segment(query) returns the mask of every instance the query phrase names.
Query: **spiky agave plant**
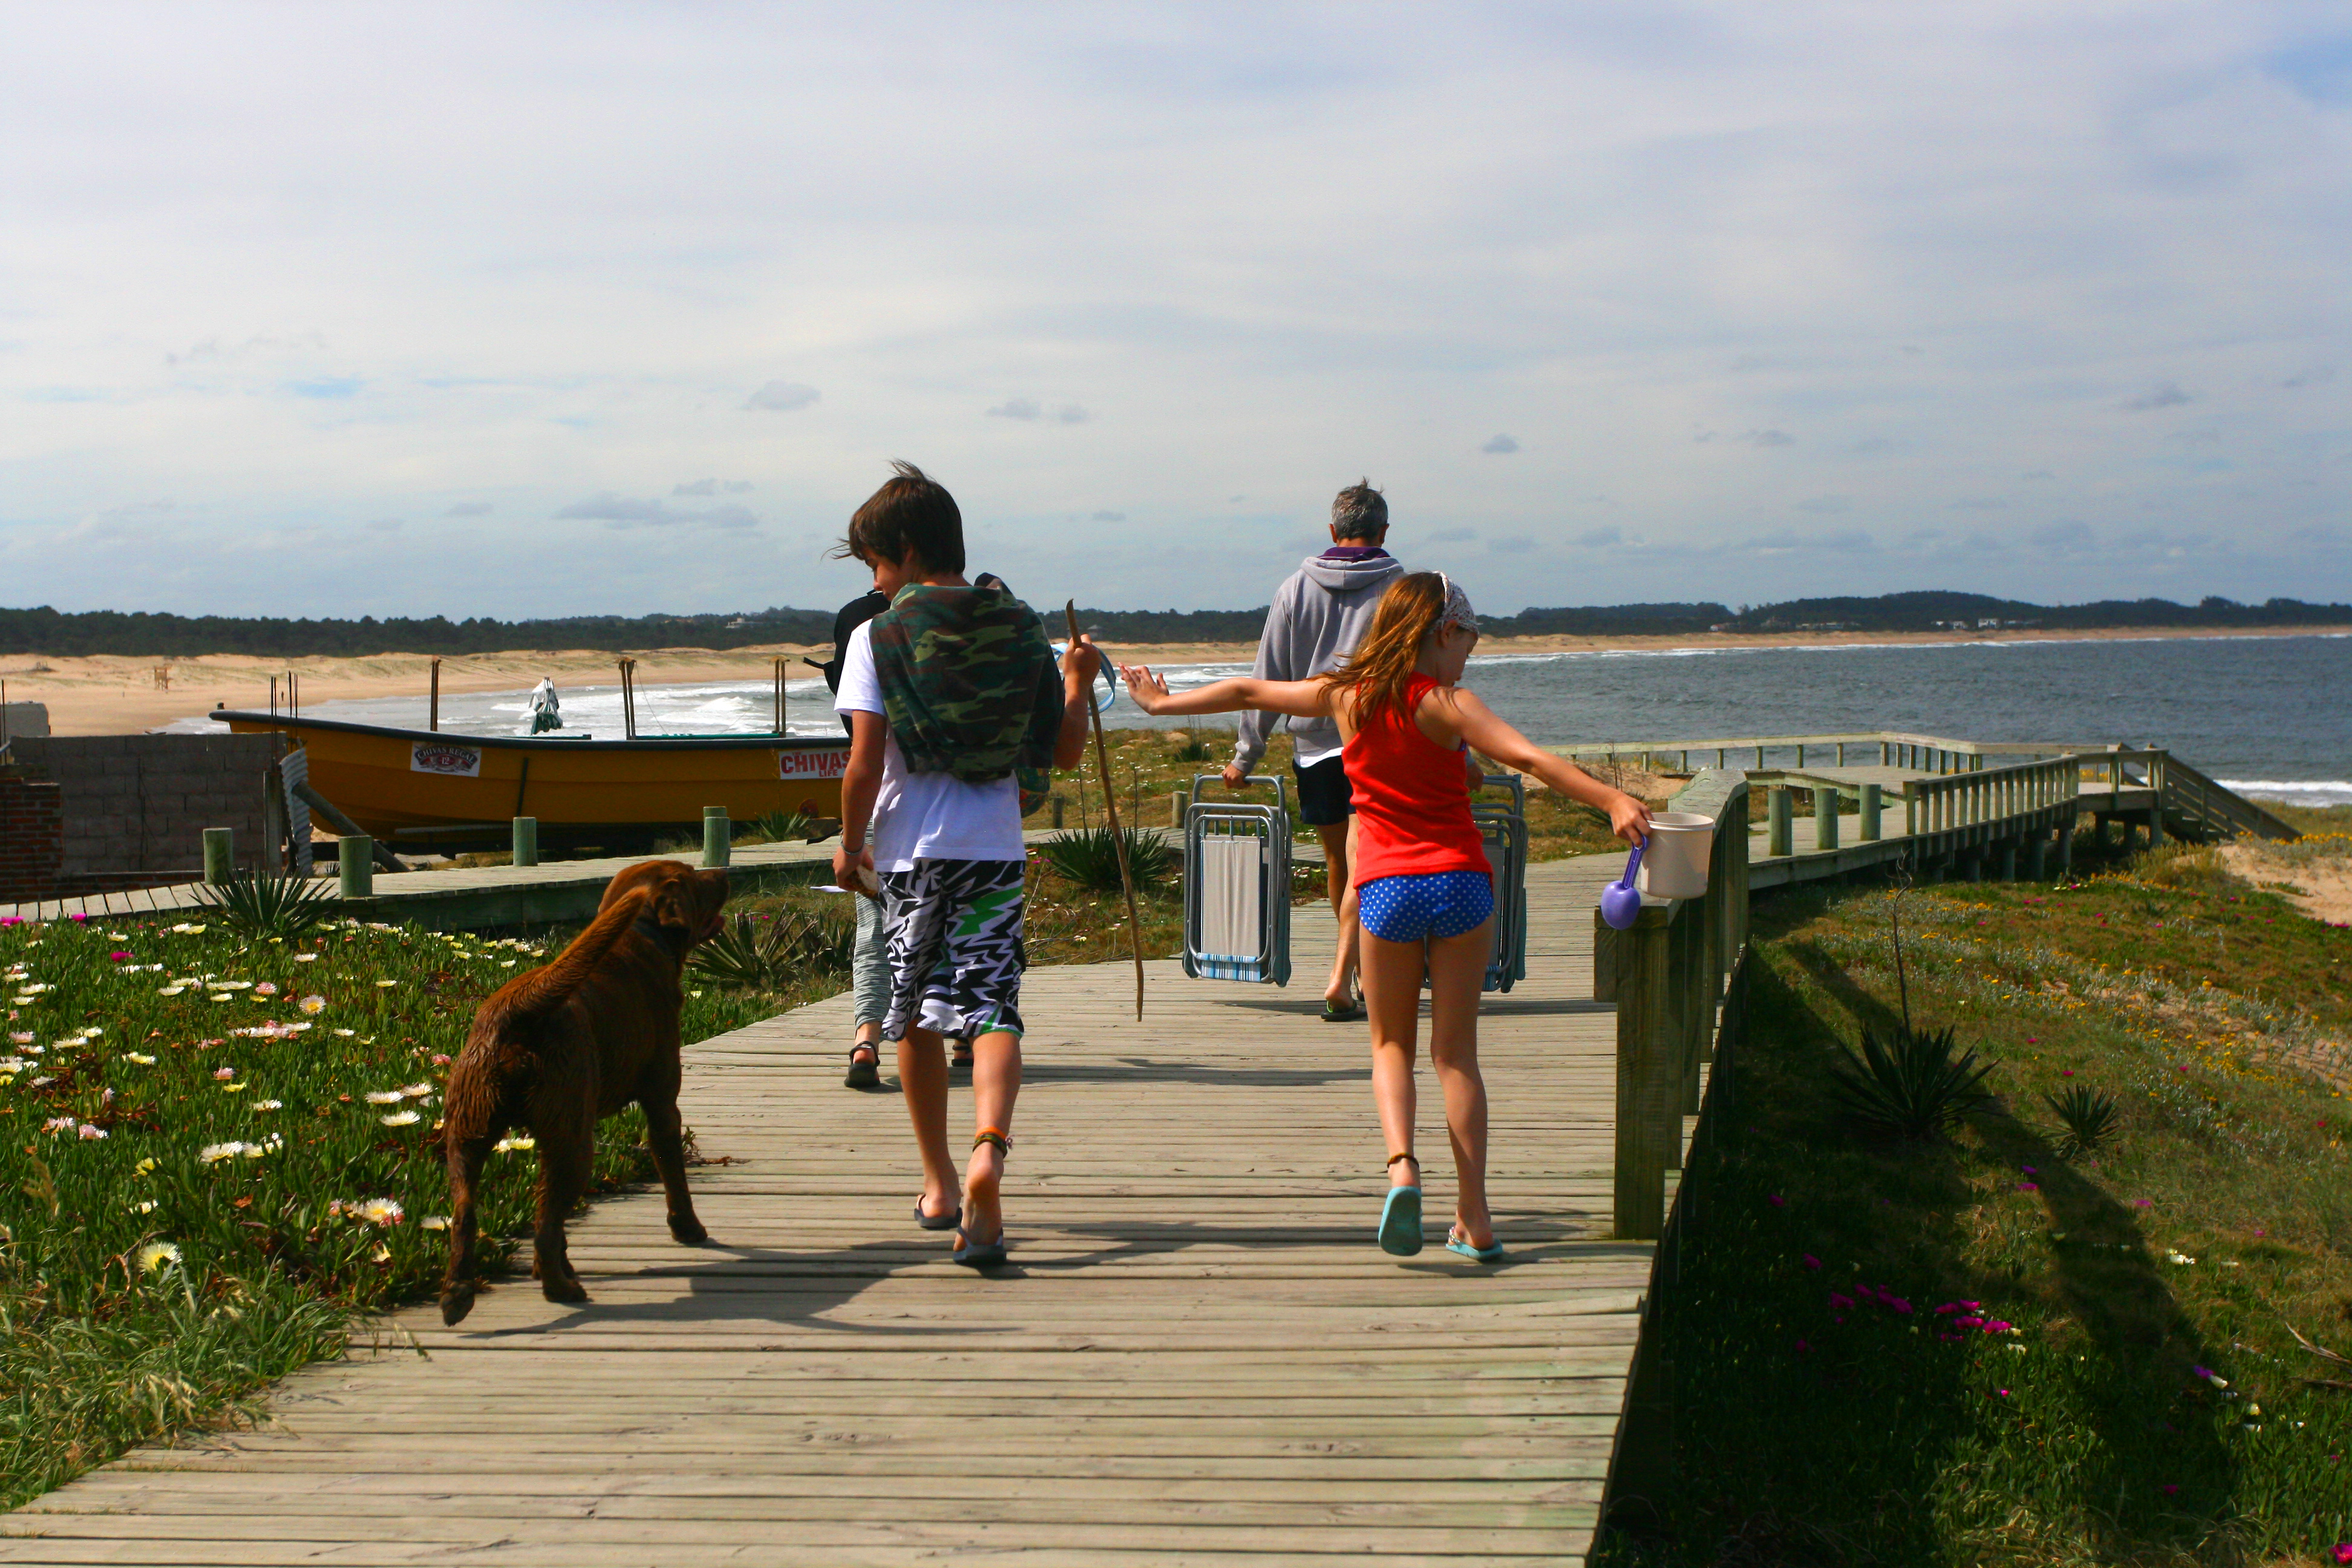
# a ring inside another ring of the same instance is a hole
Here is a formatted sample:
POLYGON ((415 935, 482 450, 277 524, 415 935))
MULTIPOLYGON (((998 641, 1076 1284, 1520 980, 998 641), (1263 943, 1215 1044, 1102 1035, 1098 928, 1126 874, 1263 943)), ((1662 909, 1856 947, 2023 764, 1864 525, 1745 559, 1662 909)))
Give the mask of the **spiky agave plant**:
POLYGON ((258 876, 236 878, 222 884, 199 884, 199 896, 209 904, 226 926, 249 939, 293 938, 327 921, 333 914, 334 896, 326 883, 296 877, 278 878, 258 876))
POLYGON ((1981 1087, 1994 1064, 1979 1061, 1974 1051, 1958 1048, 1955 1027, 1928 1032, 1904 1026, 1892 1030, 1885 1040, 1865 1027, 1859 1051, 1842 1047, 1843 1060, 1832 1067, 1832 1095, 1853 1121, 1875 1133, 1920 1142, 1939 1136, 1991 1098, 1981 1087))
POLYGON ((849 921, 820 916, 761 916, 740 912, 692 953, 688 967, 726 990, 782 991, 806 973, 846 973, 850 966, 856 941, 855 926, 849 921))
POLYGON ((1121 886, 1118 850, 1118 839, 1125 840, 1129 870, 1139 889, 1162 884, 1174 876, 1178 856, 1160 835, 1123 824, 1116 837, 1107 826, 1060 832, 1039 846, 1040 857, 1064 878, 1089 890, 1117 892, 1121 886))
POLYGON ((2066 1131, 2059 1144, 2060 1157, 2069 1159, 2097 1152, 2112 1140, 2120 1126, 2120 1104, 2112 1093, 2080 1084, 2068 1086, 2061 1094, 2042 1097, 2066 1131))

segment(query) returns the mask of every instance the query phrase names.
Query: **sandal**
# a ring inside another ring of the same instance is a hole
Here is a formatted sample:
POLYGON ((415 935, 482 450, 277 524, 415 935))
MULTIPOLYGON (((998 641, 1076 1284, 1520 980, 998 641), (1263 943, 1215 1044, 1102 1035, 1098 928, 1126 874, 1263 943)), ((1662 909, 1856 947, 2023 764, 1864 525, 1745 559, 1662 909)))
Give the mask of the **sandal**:
MULTIPOLYGON (((1418 1184, 1391 1186, 1387 1193, 1378 1233, 1379 1244, 1383 1251, 1394 1256, 1413 1256, 1423 1249, 1422 1190, 1418 1184)), ((1387 1163, 1391 1168, 1400 1161, 1413 1160, 1418 1175, 1419 1161, 1411 1152, 1392 1154, 1387 1163)))
POLYGON ((1484 1248, 1475 1247, 1469 1243, 1466 1234, 1457 1224, 1450 1229, 1445 1246, 1446 1250, 1482 1264, 1492 1264, 1501 1261, 1505 1256, 1505 1250, 1498 1238, 1484 1248))
POLYGON ((1335 1002, 1328 998, 1323 1001, 1320 1020, 1328 1024, 1339 1024, 1360 1021, 1366 1016, 1365 1008, 1360 1000, 1351 997, 1344 1002, 1335 1002))
POLYGON ((951 1042, 951 1052, 949 1065, 951 1072, 959 1070, 969 1073, 973 1065, 973 1051, 971 1042, 967 1039, 956 1039, 951 1042))
POLYGON ((848 1068, 844 1079, 845 1087, 861 1089, 877 1088, 879 1083, 878 1048, 871 1043, 861 1043, 852 1047, 848 1068), (859 1059, 859 1052, 869 1053, 866 1059, 859 1059))
POLYGON ((914 1205, 914 1217, 917 1224, 925 1230, 939 1231, 960 1228, 962 1216, 962 1208, 959 1206, 948 1215, 933 1216, 924 1213, 922 1194, 919 1194, 914 1205))
MULTIPOLYGON (((1008 1260, 1004 1228, 1001 1222, 995 1238, 987 1242, 975 1243, 967 1240, 950 1254, 951 1262, 973 1268, 987 1268, 1001 1266, 1008 1260)), ((1013 1145, 1009 1137, 999 1129, 988 1128, 981 1131, 974 1138, 972 1147, 975 1151, 983 1146, 994 1146, 1002 1156, 1008 1158, 1013 1145)))

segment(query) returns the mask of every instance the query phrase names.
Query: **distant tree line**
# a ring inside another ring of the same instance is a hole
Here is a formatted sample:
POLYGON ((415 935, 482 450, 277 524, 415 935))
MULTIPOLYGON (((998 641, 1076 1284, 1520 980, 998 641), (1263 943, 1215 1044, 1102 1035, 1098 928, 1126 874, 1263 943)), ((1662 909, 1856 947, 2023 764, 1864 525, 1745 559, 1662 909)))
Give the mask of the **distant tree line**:
MULTIPOLYGON (((46 607, 0 610, 0 655, 112 655, 168 659, 217 654, 292 658, 406 653, 446 656, 573 648, 617 651, 692 647, 723 650, 769 644, 823 645, 830 640, 834 612, 778 607, 745 613, 529 619, 199 617, 108 611, 62 613, 46 607)), ((2132 626, 2213 628, 2352 624, 2352 605, 2274 598, 2254 605, 2210 595, 2192 606, 2156 598, 2048 606, 1967 593, 1916 592, 1883 595, 1811 598, 1733 609, 1717 602, 1529 608, 1513 616, 1482 617, 1486 636, 1615 636, 1833 629, 1914 631, 1983 626, 2095 629, 2132 626)), ((1080 623, 1109 644, 1249 643, 1259 636, 1266 611, 1260 608, 1186 612, 1081 609, 1080 623)))

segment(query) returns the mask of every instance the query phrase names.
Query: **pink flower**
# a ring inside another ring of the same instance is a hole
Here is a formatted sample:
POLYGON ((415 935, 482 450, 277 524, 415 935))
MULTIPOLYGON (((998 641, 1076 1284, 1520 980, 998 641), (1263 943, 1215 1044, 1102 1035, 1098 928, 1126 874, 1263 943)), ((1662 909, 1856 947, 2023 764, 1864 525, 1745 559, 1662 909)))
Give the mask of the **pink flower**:
POLYGON ((452 1058, 448 1055, 436 1053, 430 1058, 430 1065, 437 1068, 448 1066, 452 1058))
POLYGON ((1984 1331, 1989 1334, 2002 1333, 2008 1332, 2014 1325, 2005 1321, 1994 1319, 1987 1321, 1984 1326, 1984 1331))
POLYGON ((2062 1069, 2062 1076, 2066 1077, 2070 1077, 2074 1076, 2074 1069, 2062 1069))
POLYGON ((2153 1208, 2153 1200, 2143 1197, 2135 1200, 2136 1206, 2142 1208, 2153 1208))
POLYGON ((1829 1305, 1832 1310, 1841 1311, 1851 1310, 1855 1304, 1853 1299, 1832 1290, 1829 1296, 1829 1305))
POLYGON ((2010 1391, 2006 1388, 2000 1388, 1995 1391, 1995 1397, 2005 1398, 2010 1397, 2010 1391))
POLYGON ((229 1067, 224 1067, 215 1070, 213 1076, 216 1080, 225 1081, 235 1079, 236 1068, 229 1067))
POLYGON ((1785 1199, 1780 1194, 1775 1194, 1769 1195, 1768 1200, 1772 1206, 1779 1207, 1785 1206, 1785 1199))
POLYGON ((2178 1484, 2162 1484, 2159 1489, 2167 1496, 2176 1495, 2179 1489, 2178 1484))
POLYGON ((2038 1043, 2038 1037, 2026 1037, 2026 1043, 2032 1044, 2038 1043))
POLYGON ((2017 1190, 2023 1192, 2035 1192, 2039 1190, 2037 1184, 2030 1182, 2017 1184, 2017 1190))
POLYGON ((109 956, 110 961, 119 963, 131 958, 132 954, 127 950, 118 950, 110 952, 109 956))
POLYGON ((2030 1176, 2038 1174, 2037 1168, 2031 1166, 2021 1166, 2021 1173, 2030 1176))
POLYGON ((1809 1270, 1817 1271, 1822 1268, 1822 1262, 1816 1256, 1810 1254, 1804 1254, 1801 1259, 1803 1267, 1809 1270))
POLYGON ((68 915, 68 919, 78 924, 86 923, 89 917, 86 912, 76 911, 68 915))
POLYGON ((2337 1542, 2332 1550, 2333 1561, 2338 1564, 2352 1564, 2352 1542, 2337 1542))
POLYGON ((1797 1340, 1795 1348, 1798 1353, 1807 1353, 1810 1350, 1809 1342, 1805 1339, 1801 1338, 1797 1340))

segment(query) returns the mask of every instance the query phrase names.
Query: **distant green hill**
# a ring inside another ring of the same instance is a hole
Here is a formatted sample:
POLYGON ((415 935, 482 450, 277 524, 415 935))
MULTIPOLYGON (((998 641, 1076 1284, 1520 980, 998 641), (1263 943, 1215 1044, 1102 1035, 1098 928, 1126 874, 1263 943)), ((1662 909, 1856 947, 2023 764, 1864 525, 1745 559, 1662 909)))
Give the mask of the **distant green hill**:
MULTIPOLYGON (((730 614, 583 616, 525 620, 362 617, 358 620, 203 616, 106 611, 65 613, 41 608, 0 609, 0 655, 116 655, 172 659, 210 654, 288 657, 413 653, 447 656, 561 648, 618 650, 690 647, 727 649, 777 643, 820 644, 830 639, 834 611, 781 608, 730 614)), ((1921 631, 1990 625, 2063 629, 2352 625, 2352 605, 2274 598, 2256 606, 2211 596, 2192 606, 2158 598, 2050 606, 1970 594, 1913 591, 1871 597, 1823 597, 1734 609, 1714 602, 1529 608, 1514 616, 1484 617, 1481 628, 1490 636, 1689 635, 1717 629, 1749 632, 1800 630, 1921 631)), ((1081 623, 1108 643, 1249 643, 1257 639, 1266 611, 1262 606, 1247 610, 1167 611, 1081 609, 1081 623)))

